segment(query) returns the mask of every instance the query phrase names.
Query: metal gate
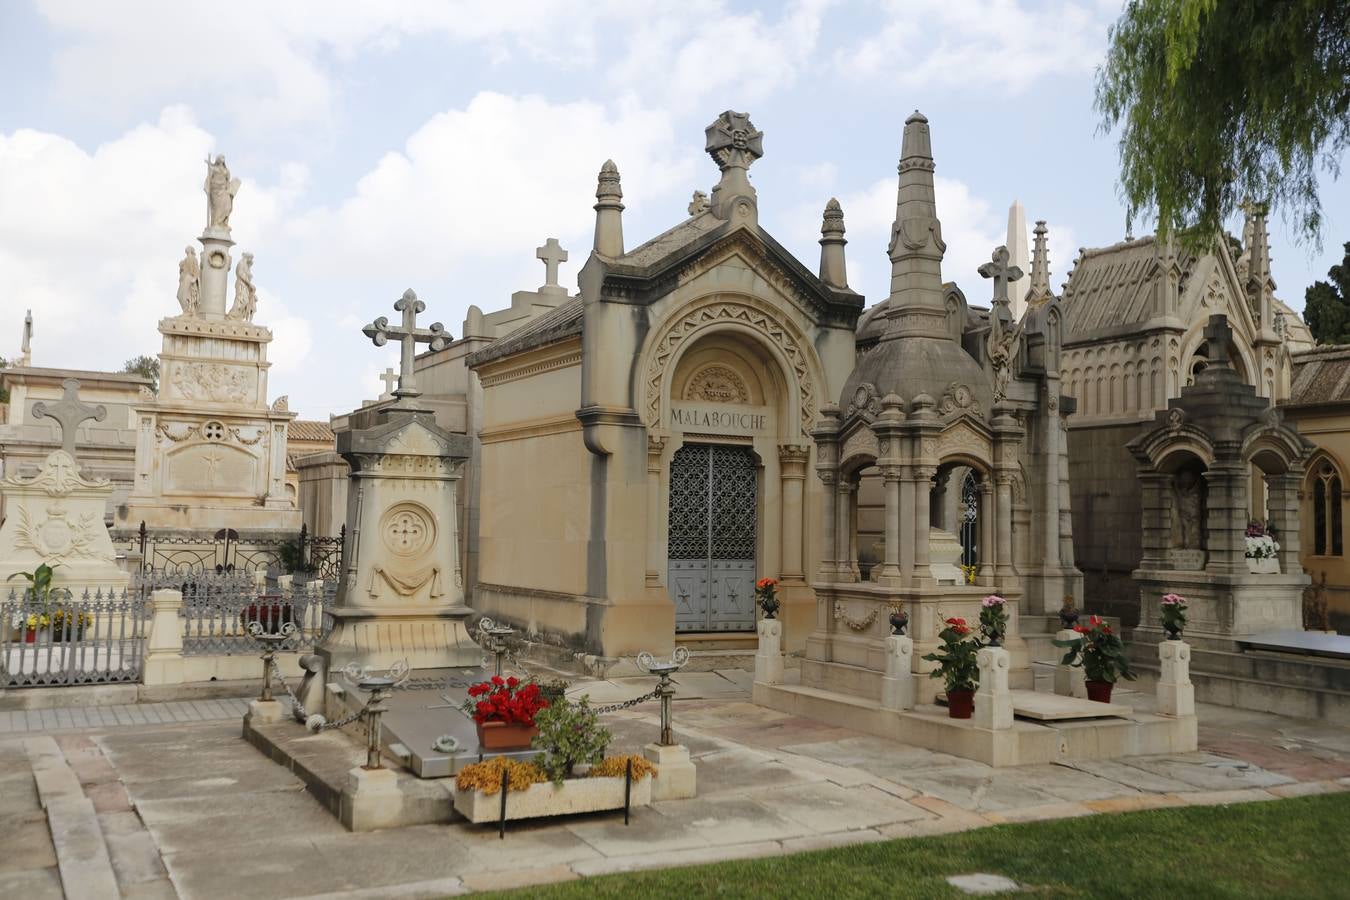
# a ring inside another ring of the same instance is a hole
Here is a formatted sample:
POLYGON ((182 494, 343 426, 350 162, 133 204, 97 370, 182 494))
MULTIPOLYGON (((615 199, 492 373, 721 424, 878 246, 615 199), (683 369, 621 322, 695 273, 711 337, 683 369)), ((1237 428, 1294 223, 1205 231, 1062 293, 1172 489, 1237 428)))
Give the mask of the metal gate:
POLYGON ((748 448, 699 445, 686 445, 677 450, 671 462, 668 555, 668 588, 676 607, 676 629, 681 632, 754 630, 754 598, 757 504, 756 461, 748 448))
POLYGON ((21 597, 12 591, 0 605, 0 687, 28 687, 139 682, 142 675, 149 622, 147 597, 135 592, 100 590, 91 595, 86 590, 81 597, 35 598, 30 590, 21 597))

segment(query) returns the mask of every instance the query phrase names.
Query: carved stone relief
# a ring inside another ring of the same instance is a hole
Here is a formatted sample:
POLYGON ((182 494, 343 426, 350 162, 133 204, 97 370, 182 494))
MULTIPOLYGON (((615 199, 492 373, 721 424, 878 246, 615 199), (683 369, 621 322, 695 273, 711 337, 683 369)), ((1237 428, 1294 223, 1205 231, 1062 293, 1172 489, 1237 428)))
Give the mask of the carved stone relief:
POLYGON ((252 379, 248 371, 216 363, 180 363, 173 368, 172 383, 179 395, 186 399, 245 403, 249 402, 252 379))
POLYGON ((713 364, 700 369, 689 382, 684 393, 684 400, 694 401, 698 400, 721 403, 749 403, 751 399, 749 389, 742 377, 727 365, 713 364))

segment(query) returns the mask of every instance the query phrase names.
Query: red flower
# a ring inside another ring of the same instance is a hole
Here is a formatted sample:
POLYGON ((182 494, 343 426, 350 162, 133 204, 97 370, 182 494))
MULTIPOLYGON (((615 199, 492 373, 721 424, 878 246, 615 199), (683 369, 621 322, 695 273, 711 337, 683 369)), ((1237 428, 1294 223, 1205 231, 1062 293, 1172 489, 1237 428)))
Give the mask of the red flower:
POLYGON ((516 687, 519 683, 519 679, 513 676, 506 678, 506 685, 509 687, 516 687))
POLYGON ((1076 632, 1082 634, 1087 634, 1088 629, 1083 626, 1079 625, 1075 625, 1073 629, 1076 632))
POLYGON ((1098 615, 1091 615, 1089 621, 1090 625, 1094 626, 1098 626, 1103 624, 1103 619, 1098 615))
POLYGON ((759 590, 764 590, 770 587, 778 585, 778 580, 768 577, 758 580, 755 587, 759 590))
POLYGON ((494 675, 491 679, 492 684, 499 687, 505 685, 505 680, 499 675, 494 675))

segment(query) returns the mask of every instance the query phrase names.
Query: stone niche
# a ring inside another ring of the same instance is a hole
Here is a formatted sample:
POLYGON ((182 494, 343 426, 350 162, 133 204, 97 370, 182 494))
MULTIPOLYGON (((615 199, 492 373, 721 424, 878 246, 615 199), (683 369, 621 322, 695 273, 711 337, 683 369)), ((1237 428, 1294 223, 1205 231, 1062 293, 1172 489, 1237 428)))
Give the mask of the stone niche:
POLYGON ((435 425, 430 412, 394 407, 354 418, 354 428, 338 436, 338 453, 351 465, 344 571, 334 612, 335 628, 318 650, 330 670, 354 661, 365 667, 386 668, 405 659, 414 670, 477 664, 482 652, 468 637, 464 622, 473 613, 465 602, 460 559, 456 492, 470 449, 468 436, 444 431, 435 425))

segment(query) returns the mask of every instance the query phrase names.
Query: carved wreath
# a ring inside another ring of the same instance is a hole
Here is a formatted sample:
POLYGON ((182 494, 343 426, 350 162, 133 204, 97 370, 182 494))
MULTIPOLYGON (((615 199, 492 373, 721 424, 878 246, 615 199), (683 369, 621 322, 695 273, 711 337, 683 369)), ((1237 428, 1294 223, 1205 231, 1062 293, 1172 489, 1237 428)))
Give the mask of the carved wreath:
POLYGON ((849 616, 846 605, 841 601, 836 601, 834 608, 834 617, 854 631, 861 632, 866 630, 872 626, 878 615, 879 607, 874 607, 865 617, 857 618, 849 616))
POLYGON ((34 523, 26 507, 20 506, 18 510, 15 544, 18 549, 29 549, 47 561, 57 561, 68 557, 87 558, 98 556, 94 544, 95 536, 96 514, 87 512, 74 523, 66 519, 65 510, 58 506, 48 508, 46 521, 39 524, 34 523))

